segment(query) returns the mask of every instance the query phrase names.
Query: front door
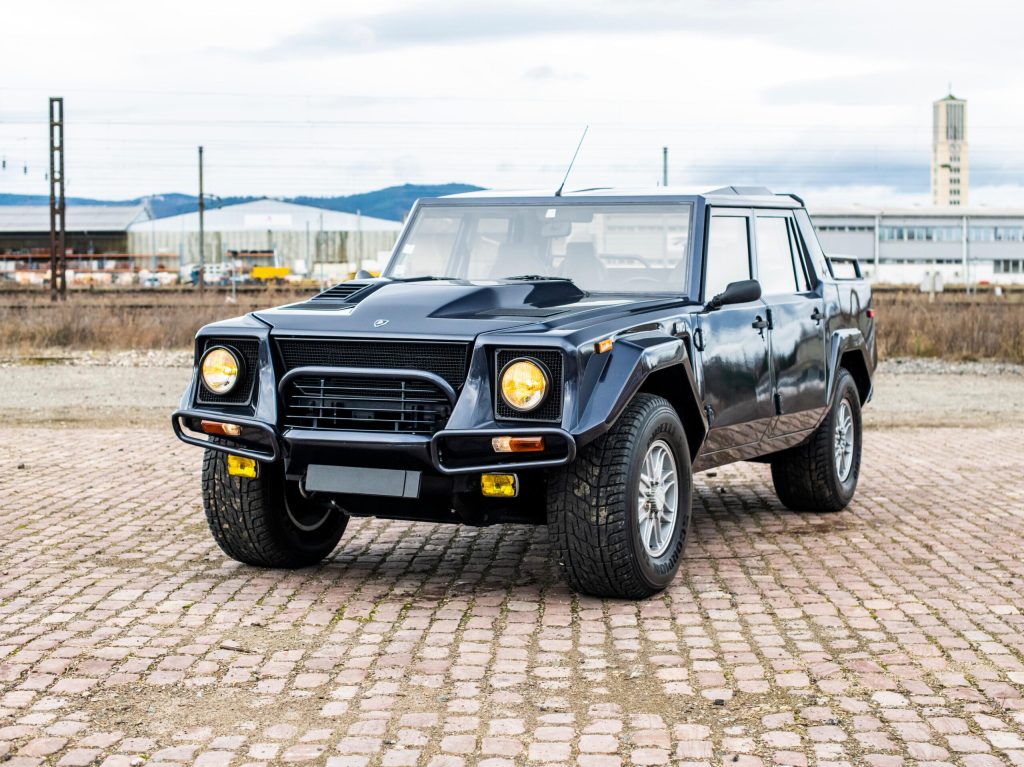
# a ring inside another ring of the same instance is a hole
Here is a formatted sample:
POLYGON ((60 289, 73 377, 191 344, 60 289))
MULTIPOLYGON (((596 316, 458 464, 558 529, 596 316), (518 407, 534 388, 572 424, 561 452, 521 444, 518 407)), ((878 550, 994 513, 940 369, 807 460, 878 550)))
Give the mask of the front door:
MULTIPOLYGON (((735 449, 760 442, 773 416, 767 314, 767 307, 761 300, 725 306, 700 316, 699 356, 702 370, 703 398, 710 427, 702 452, 707 458, 700 463, 708 465, 744 457, 735 449), (711 454, 729 451, 715 459, 711 454)), ((729 283, 751 278, 751 211, 738 209, 721 209, 710 212, 706 242, 704 277, 704 303, 723 291, 729 283)))
POLYGON ((821 296, 812 288, 794 221, 789 211, 771 210, 755 212, 755 227, 756 276, 762 287, 762 300, 766 302, 771 313, 771 354, 774 382, 773 398, 777 418, 768 436, 780 436, 814 428, 824 413, 827 404, 826 380, 824 308, 821 296))

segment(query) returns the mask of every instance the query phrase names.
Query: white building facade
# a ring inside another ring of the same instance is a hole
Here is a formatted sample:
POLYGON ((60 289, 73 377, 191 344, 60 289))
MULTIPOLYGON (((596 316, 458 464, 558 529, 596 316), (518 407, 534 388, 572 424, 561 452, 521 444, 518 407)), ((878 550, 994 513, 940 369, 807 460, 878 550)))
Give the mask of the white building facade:
POLYGON ((942 208, 871 209, 858 207, 811 210, 812 218, 825 253, 857 256, 866 276, 873 282, 897 284, 920 284, 934 273, 943 284, 973 285, 986 284, 1024 284, 1024 210, 1005 210, 948 206, 942 208))

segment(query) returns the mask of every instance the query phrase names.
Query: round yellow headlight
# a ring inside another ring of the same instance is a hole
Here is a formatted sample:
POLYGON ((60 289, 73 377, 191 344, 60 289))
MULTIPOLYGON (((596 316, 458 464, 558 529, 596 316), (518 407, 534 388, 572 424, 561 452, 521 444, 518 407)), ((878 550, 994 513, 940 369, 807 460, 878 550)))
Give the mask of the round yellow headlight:
POLYGON ((535 409, 545 400, 549 383, 548 372, 538 363, 530 359, 520 358, 508 363, 502 371, 500 381, 502 397, 508 405, 517 410, 525 412, 535 409))
POLYGON ((201 361, 201 374, 204 385, 212 392, 219 395, 227 394, 232 390, 238 381, 240 369, 240 362, 234 353, 224 347, 214 347, 206 352, 201 361))

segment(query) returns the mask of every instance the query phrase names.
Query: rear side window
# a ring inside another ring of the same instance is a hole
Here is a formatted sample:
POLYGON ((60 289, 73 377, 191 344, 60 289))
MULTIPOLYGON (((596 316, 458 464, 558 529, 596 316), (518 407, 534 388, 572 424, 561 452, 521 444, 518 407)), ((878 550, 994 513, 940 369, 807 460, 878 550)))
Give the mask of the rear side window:
POLYGON ((706 301, 724 291, 727 285, 732 282, 750 279, 750 255, 747 217, 712 215, 710 222, 707 243, 704 296, 706 301))
POLYGON ((818 280, 822 280, 831 276, 831 271, 813 228, 810 218, 806 210, 798 207, 794 212, 799 227, 799 233, 806 249, 810 263, 818 280))
POLYGON ((787 219, 783 217, 766 217, 758 216, 755 221, 757 252, 758 278, 763 293, 769 295, 773 294, 794 293, 798 290, 794 261, 787 219))

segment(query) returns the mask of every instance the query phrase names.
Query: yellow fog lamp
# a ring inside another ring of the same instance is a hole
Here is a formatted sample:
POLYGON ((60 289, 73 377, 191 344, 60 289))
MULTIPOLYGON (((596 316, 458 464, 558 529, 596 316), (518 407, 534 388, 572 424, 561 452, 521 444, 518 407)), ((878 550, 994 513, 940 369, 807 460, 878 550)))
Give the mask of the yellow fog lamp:
POLYGON ((500 388, 503 400, 513 409, 523 412, 534 410, 543 403, 550 385, 549 373, 538 361, 527 358, 518 358, 510 362, 502 369, 500 377, 500 388))
POLYGON ((518 493, 518 487, 517 476, 514 474, 481 474, 481 488, 482 494, 487 497, 515 498, 518 493))
POLYGON ((241 364, 235 353, 225 347, 219 346, 209 349, 203 356, 200 365, 202 380, 207 389, 217 395, 223 395, 229 393, 237 384, 241 368, 241 364))
POLYGON ((228 472, 230 476, 234 476, 250 478, 256 478, 258 475, 258 465, 257 461, 253 459, 229 454, 227 458, 228 468, 228 472))

